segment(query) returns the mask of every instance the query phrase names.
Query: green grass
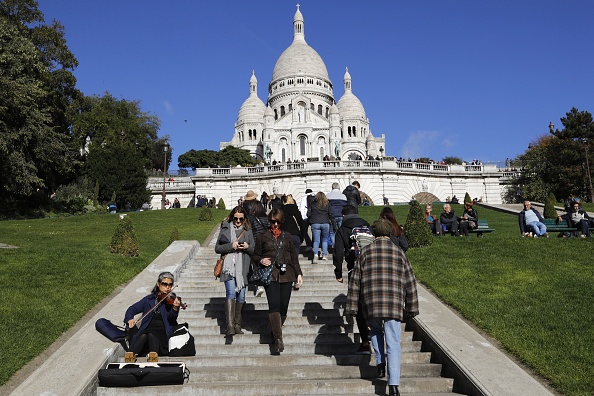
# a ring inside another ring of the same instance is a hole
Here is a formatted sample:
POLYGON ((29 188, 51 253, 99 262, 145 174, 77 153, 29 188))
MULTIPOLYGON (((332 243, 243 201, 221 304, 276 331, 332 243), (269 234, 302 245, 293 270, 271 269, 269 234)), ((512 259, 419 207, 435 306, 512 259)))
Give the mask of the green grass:
POLYGON ((229 211, 213 210, 214 222, 198 222, 198 209, 180 209, 164 211, 132 212, 127 215, 132 219, 140 247, 140 256, 135 258, 112 255, 109 251, 109 245, 119 219, 117 215, 91 215, 53 218, 34 220, 0 222, 0 242, 18 247, 18 249, 0 249, 0 300, 0 343, 3 357, 0 361, 0 385, 5 383, 19 368, 38 355, 82 317, 87 312, 117 287, 127 282, 146 267, 166 248, 173 228, 178 227, 181 239, 204 241, 213 228, 229 211))
MULTIPOLYGON (((480 328, 495 338, 510 352, 549 381, 561 393, 567 395, 594 395, 594 311, 594 275, 590 253, 594 247, 592 239, 584 240, 580 238, 567 239, 557 238, 555 234, 548 238, 533 239, 520 237, 516 216, 479 208, 479 218, 487 220, 496 231, 479 238, 472 234, 467 238, 434 238, 432 246, 420 249, 410 249, 408 254, 418 280, 480 328)), ((360 214, 368 220, 376 219, 381 207, 363 209, 360 214)), ((400 223, 405 223, 408 208, 395 206, 394 210, 400 223)), ((457 213, 461 211, 461 206, 453 206, 457 213)))
MULTIPOLYGON (((434 238, 432 246, 419 249, 410 249, 408 253, 418 280, 479 327, 499 341, 506 349, 549 381, 561 393, 567 395, 592 395, 594 391, 594 296, 594 277, 589 256, 594 240, 549 238, 535 239, 520 238, 517 223, 517 217, 479 208, 479 218, 487 220, 496 231, 478 239, 475 234, 467 238, 434 238)), ((112 215, 94 215, 33 220, 0 222, 0 242, 18 246, 20 249, 0 249, 0 273, 2 305, 0 309, 0 343, 3 347, 0 363, 0 384, 5 383, 15 371, 40 353, 115 288, 129 281, 164 250, 174 227, 178 228, 181 239, 196 239, 202 242, 228 211, 214 210, 214 222, 198 223, 198 211, 194 209, 130 213, 140 245, 140 257, 128 258, 111 255, 108 247, 119 217, 112 215)), ((361 215, 370 221, 376 218, 382 206, 361 208, 361 215)), ((405 223, 409 205, 392 206, 400 223, 405 223)), ((456 212, 461 212, 461 206, 453 206, 456 212)))

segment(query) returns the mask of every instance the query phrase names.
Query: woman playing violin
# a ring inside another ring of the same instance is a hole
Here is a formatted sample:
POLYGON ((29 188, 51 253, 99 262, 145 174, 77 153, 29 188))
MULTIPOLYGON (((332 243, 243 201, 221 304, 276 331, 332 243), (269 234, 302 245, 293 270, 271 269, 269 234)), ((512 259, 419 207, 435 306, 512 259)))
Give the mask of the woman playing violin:
POLYGON ((177 319, 180 307, 182 305, 180 297, 170 298, 175 295, 171 293, 174 281, 174 275, 169 272, 164 272, 159 274, 157 282, 150 294, 146 296, 139 301, 129 307, 126 312, 124 322, 132 329, 136 324, 134 316, 138 314, 147 315, 143 318, 138 331, 134 335, 130 342, 130 352, 126 353, 126 361, 134 362, 136 356, 144 355, 149 351, 149 361, 158 361, 158 355, 168 355, 168 340, 173 334, 174 329, 177 324, 177 319))

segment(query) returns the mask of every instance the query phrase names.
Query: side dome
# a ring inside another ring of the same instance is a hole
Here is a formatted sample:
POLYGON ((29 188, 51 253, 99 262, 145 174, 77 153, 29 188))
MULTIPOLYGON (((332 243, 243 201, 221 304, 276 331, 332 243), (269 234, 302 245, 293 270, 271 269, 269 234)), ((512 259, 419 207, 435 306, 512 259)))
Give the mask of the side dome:
POLYGON ((263 118, 265 114, 266 108, 265 104, 262 101, 257 94, 257 81, 254 70, 250 79, 250 95, 244 102, 240 108, 238 115, 238 123, 245 122, 263 122, 263 118))
POLYGON ((336 104, 340 112, 342 118, 352 119, 353 118, 359 118, 366 119, 366 115, 365 110, 361 102, 352 92, 352 84, 351 77, 349 73, 347 67, 344 77, 344 85, 345 91, 343 95, 336 104))

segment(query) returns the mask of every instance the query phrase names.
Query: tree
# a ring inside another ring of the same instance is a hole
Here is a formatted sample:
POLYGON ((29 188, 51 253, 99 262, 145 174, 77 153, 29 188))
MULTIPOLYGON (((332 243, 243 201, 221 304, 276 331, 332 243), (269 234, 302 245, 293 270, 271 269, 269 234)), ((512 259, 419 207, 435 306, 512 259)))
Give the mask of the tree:
POLYGON ((581 196, 589 195, 591 203, 594 199, 594 188, 592 184, 591 170, 589 154, 594 140, 594 123, 591 113, 584 111, 581 112, 574 107, 566 115, 566 117, 560 119, 565 128, 562 130, 555 130, 551 122, 550 127, 550 133, 563 140, 568 140, 574 142, 576 146, 580 146, 584 152, 582 180, 585 180, 581 196))
POLYGON ((43 15, 39 10, 36 2, 32 0, 5 0, 0 3, 0 172, 10 177, 3 177, 0 186, 0 199, 4 201, 3 210, 13 202, 32 201, 36 192, 40 189, 52 191, 63 182, 73 177, 78 164, 75 153, 71 147, 71 139, 66 114, 67 106, 78 94, 72 72, 78 63, 66 45, 63 28, 56 20, 50 25, 45 25, 43 15))
POLYGON ((150 200, 150 192, 146 189, 148 178, 146 171, 143 165, 143 155, 134 145, 127 143, 113 142, 115 143, 96 148, 88 153, 86 162, 85 171, 91 181, 91 185, 98 184, 97 200, 101 203, 112 201, 115 193, 115 201, 119 208, 124 208, 129 205, 133 208, 137 208, 150 200))
POLYGON ((555 207, 554 207, 557 201, 553 193, 551 191, 548 196, 546 200, 544 208, 543 215, 546 218, 553 219, 557 218, 557 213, 555 207))
POLYGON ((428 246, 432 244, 432 236, 431 231, 424 216, 422 207, 417 200, 412 200, 410 203, 410 208, 405 225, 405 237, 406 237, 410 247, 417 247, 428 246))
POLYGON ((452 156, 447 156, 442 159, 442 162, 446 164, 447 165, 462 165, 463 162, 461 158, 452 156))
POLYGON ((75 149, 84 154, 107 145, 122 144, 126 143, 135 146, 135 150, 140 154, 143 165, 147 170, 153 168, 163 169, 163 145, 166 139, 158 139, 158 131, 161 123, 157 116, 141 111, 140 102, 114 98, 109 92, 105 92, 103 96, 81 96, 74 101, 69 108, 69 115, 75 143, 75 149))
POLYGON ((191 150, 183 154, 178 157, 178 168, 193 168, 191 169, 221 166, 235 166, 240 165, 245 166, 254 165, 256 162, 251 156, 248 150, 237 148, 233 146, 228 146, 218 152, 211 150, 191 150))
POLYGON ((472 204, 472 200, 468 192, 466 192, 465 195, 464 200, 464 204, 470 203, 471 204, 472 204))

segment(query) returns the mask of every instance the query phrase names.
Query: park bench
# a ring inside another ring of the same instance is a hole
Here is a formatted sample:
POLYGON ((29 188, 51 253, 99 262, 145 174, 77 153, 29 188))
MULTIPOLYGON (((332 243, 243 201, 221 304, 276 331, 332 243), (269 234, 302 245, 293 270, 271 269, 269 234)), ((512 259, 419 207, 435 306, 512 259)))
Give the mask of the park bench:
POLYGON ((548 233, 557 232, 562 233, 566 232, 571 234, 571 236, 579 236, 582 232, 576 227, 568 227, 566 221, 562 220, 558 222, 557 219, 544 219, 543 223, 545 224, 548 233))
POLYGON ((469 233, 473 233, 477 234, 477 237, 483 237, 483 233, 488 233, 493 232, 496 230, 489 227, 487 220, 483 220, 479 219, 478 222, 478 228, 473 229, 469 229, 469 233))

